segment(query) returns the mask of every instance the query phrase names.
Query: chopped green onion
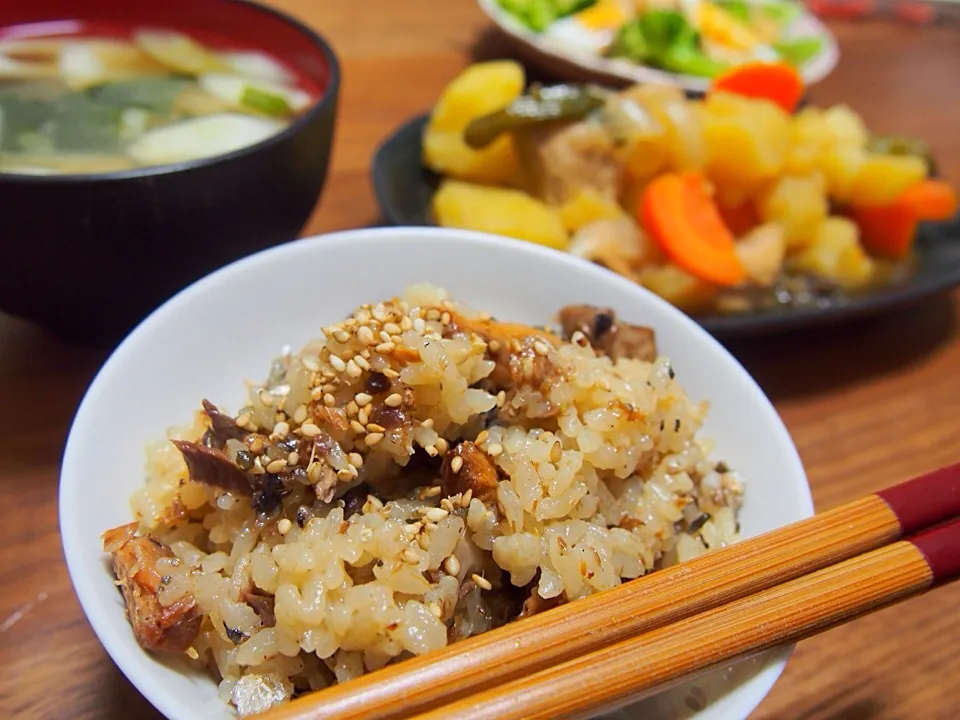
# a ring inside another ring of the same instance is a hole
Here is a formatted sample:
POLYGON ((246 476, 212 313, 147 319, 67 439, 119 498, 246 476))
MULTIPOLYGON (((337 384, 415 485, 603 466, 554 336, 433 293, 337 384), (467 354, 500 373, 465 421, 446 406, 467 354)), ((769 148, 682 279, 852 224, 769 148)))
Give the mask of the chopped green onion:
POLYGON ((283 97, 252 86, 246 86, 241 97, 241 104, 248 107, 272 116, 283 116, 292 114, 292 109, 287 100, 283 97))

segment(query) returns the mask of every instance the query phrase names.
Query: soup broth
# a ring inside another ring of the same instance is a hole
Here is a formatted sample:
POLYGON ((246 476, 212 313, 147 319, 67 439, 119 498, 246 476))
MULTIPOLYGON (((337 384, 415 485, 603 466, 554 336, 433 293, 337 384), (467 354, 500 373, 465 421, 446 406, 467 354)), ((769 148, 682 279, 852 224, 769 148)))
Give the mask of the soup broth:
POLYGON ((123 35, 104 33, 48 37, 7 32, 0 40, 0 173, 35 174, 96 174, 196 160, 232 152, 260 142, 280 132, 318 99, 319 91, 273 55, 256 50, 218 50, 181 31, 135 27, 123 35))

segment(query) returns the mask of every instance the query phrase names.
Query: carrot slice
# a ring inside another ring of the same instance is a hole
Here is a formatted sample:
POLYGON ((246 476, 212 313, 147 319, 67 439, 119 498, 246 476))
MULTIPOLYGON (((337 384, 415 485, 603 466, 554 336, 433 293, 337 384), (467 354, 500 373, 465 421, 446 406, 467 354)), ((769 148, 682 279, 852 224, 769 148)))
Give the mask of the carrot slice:
POLYGON ((920 220, 925 221, 945 221, 953 218, 958 213, 958 200, 955 190, 947 183, 941 180, 927 179, 907 189, 902 195, 900 200, 913 208, 920 220))
POLYGON ((760 216, 752 202, 748 200, 739 205, 734 207, 718 205, 719 213, 725 224, 735 236, 741 236, 761 224, 760 216))
POLYGON ((788 64, 780 63, 764 63, 758 62, 738 66, 716 77, 711 86, 711 91, 726 92, 752 98, 768 100, 778 105, 788 113, 793 113, 802 98, 804 90, 804 81, 796 69, 788 64))
POLYGON ((746 275, 736 255, 734 236, 724 223, 702 176, 694 173, 677 174, 671 173, 659 176, 647 185, 641 197, 638 213, 642 224, 665 254, 680 267, 698 278, 719 285, 729 286, 744 282, 746 275))
POLYGON ((958 210, 958 199, 952 187, 943 181, 928 179, 915 184, 899 195, 894 201, 882 205, 854 207, 850 208, 849 215, 859 227, 863 246, 873 255, 895 259, 902 259, 907 256, 915 240, 919 223, 923 221, 943 221, 953 218, 958 210))

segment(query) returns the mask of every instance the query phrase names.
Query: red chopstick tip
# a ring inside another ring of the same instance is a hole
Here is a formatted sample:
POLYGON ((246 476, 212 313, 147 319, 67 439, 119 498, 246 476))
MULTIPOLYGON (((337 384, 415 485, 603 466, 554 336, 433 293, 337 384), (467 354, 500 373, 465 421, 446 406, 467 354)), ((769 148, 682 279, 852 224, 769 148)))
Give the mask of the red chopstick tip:
POLYGON ((960 464, 954 464, 937 470, 914 479, 883 490, 877 493, 888 505, 897 517, 900 523, 903 535, 908 535, 960 515, 960 464))
POLYGON ((960 577, 960 519, 927 531, 908 539, 923 555, 932 571, 934 583, 941 583, 960 577))

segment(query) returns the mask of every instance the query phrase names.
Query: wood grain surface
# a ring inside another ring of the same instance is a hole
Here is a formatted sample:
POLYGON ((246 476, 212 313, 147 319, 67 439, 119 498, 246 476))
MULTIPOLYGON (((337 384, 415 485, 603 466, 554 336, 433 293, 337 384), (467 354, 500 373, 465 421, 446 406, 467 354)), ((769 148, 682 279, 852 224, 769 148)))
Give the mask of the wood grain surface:
MULTIPOLYGON (((62 556, 57 523, 58 468, 67 431, 79 399, 107 354, 69 346, 20 321, 0 317, 0 460, 0 718, 159 718, 113 665, 86 622, 71 587, 62 556)), ((818 509, 827 509, 919 473, 960 459, 960 292, 873 320, 839 328, 740 343, 730 347, 772 398, 794 438, 807 469, 818 509)), ((274 4, 316 27, 333 42, 342 60, 344 80, 331 176, 324 197, 304 234, 379 223, 368 175, 370 156, 380 140, 408 116, 428 109, 445 83, 472 60, 506 56, 508 49, 469 0, 276 0, 274 4)), ((754 715, 757 720, 945 720, 955 718, 960 707, 959 586, 955 584, 801 643, 782 678, 754 715)), ((960 105, 955 77, 960 64, 960 34, 947 29, 918 30, 873 23, 835 27, 843 54, 837 71, 810 93, 815 104, 848 103, 862 114, 873 131, 915 134, 930 141, 946 178, 960 183, 960 105)))

